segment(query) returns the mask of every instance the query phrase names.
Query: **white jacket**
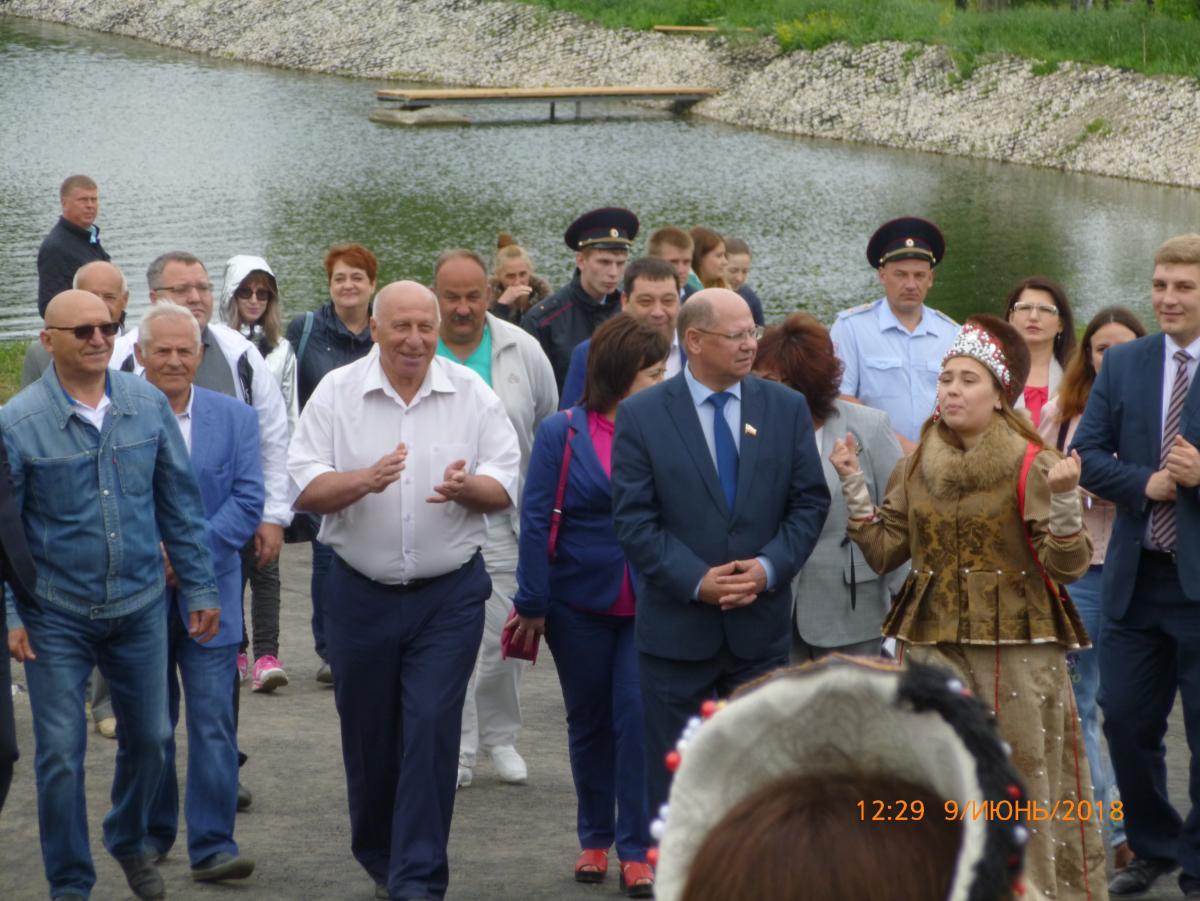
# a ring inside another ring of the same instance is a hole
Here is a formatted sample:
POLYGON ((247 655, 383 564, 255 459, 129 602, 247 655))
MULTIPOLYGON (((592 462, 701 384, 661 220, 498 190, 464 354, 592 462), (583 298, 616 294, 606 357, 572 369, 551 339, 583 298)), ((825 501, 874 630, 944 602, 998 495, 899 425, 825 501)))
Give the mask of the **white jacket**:
MULTIPOLYGON (((280 387, 266 361, 250 341, 228 326, 211 320, 208 329, 231 369, 238 399, 251 402, 258 417, 266 497, 263 521, 285 527, 291 523, 293 514, 288 499, 289 484, 286 465, 289 436, 288 417, 280 387), (253 397, 248 398, 239 371, 239 360, 245 357, 253 374, 249 388, 253 397)), ((138 339, 139 330, 135 328, 116 338, 109 368, 143 373, 143 368, 137 363, 132 350, 138 339)))

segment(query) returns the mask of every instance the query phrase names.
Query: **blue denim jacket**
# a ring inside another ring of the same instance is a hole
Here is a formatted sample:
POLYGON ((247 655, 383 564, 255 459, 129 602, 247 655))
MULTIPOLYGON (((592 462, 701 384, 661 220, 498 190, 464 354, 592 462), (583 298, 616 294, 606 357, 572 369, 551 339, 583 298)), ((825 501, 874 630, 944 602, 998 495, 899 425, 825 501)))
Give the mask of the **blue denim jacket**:
MULTIPOLYGON (((38 573, 36 595, 40 601, 86 619, 109 619, 128 615, 163 599, 165 581, 160 539, 169 554, 190 611, 220 606, 207 537, 204 510, 187 449, 168 401, 158 389, 130 373, 109 371, 110 404, 101 432, 75 412, 51 365, 39 380, 27 387, 0 411, 0 428, 8 451, 15 498, 38 573)), ((8 604, 8 627, 22 627, 14 605, 8 604)))

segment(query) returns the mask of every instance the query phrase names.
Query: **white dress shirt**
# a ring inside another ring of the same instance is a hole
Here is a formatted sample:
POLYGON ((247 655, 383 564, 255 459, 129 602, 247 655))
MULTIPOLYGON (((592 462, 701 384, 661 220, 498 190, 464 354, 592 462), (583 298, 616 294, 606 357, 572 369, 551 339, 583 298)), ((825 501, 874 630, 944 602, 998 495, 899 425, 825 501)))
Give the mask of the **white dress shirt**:
POLYGON ((373 580, 390 585, 443 575, 462 567, 487 540, 487 519, 455 502, 427 503, 451 462, 465 458, 467 473, 495 478, 513 500, 517 493, 520 452, 516 433, 497 395, 472 370, 436 356, 431 362, 426 377, 410 404, 405 404, 383 373, 377 345, 362 359, 326 374, 302 411, 287 459, 294 499, 320 474, 368 468, 403 442, 408 447, 405 467, 399 478, 380 493, 369 494, 340 512, 323 515, 319 538, 352 567, 373 580))
POLYGON ((1182 347, 1169 336, 1164 333, 1163 338, 1165 349, 1165 363, 1162 374, 1163 386, 1160 416, 1160 437, 1165 426, 1178 366, 1173 355, 1180 350, 1184 350, 1191 356, 1187 364, 1189 388, 1194 380, 1200 360, 1200 337, 1186 347, 1182 347))
POLYGON ((185 409, 181 412, 175 412, 175 416, 184 440, 186 446, 190 454, 192 447, 192 410, 194 398, 194 389, 189 389, 189 398, 185 409))
POLYGON ((665 371, 664 378, 671 378, 680 372, 682 368, 680 346, 678 342, 678 334, 672 329, 672 341, 665 365, 665 371))

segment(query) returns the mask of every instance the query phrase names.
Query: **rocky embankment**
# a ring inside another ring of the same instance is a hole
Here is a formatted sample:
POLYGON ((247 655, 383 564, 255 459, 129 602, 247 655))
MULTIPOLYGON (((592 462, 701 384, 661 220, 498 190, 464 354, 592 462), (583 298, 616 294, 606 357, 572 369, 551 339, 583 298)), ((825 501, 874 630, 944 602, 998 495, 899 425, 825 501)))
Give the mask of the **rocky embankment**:
POLYGON ((0 12, 133 37, 216 57, 354 76, 485 86, 604 85, 712 85, 723 93, 692 108, 695 114, 741 126, 924 151, 965 155, 1200 188, 1200 83, 1195 79, 1147 76, 1106 68, 1069 64, 1048 72, 1029 60, 1003 59, 979 66, 965 78, 945 49, 887 42, 854 49, 843 44, 782 55, 773 39, 681 38, 594 26, 569 15, 517 3, 464 0, 106 0, 0 0, 0 12))

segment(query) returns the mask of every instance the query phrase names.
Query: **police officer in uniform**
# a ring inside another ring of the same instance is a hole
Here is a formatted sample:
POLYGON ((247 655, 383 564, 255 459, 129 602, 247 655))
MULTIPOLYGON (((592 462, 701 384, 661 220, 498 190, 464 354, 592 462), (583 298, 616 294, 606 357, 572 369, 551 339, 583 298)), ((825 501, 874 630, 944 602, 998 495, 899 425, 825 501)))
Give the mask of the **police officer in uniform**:
POLYGON ((602 208, 583 214, 569 226, 564 235, 565 244, 575 252, 576 269, 571 282, 531 308, 520 324, 537 339, 552 364, 558 389, 561 393, 573 350, 580 343, 589 338, 597 327, 620 311, 620 288, 628 255, 639 228, 638 217, 628 210, 619 208, 602 208))
POLYGON ((845 367, 840 391, 888 414, 905 453, 912 452, 922 425, 934 409, 939 367, 960 326, 943 313, 925 306, 925 299, 934 281, 934 269, 944 257, 946 243, 936 224, 917 217, 903 217, 885 223, 871 236, 866 255, 886 293, 884 298, 841 312, 830 331, 837 355, 845 367))

